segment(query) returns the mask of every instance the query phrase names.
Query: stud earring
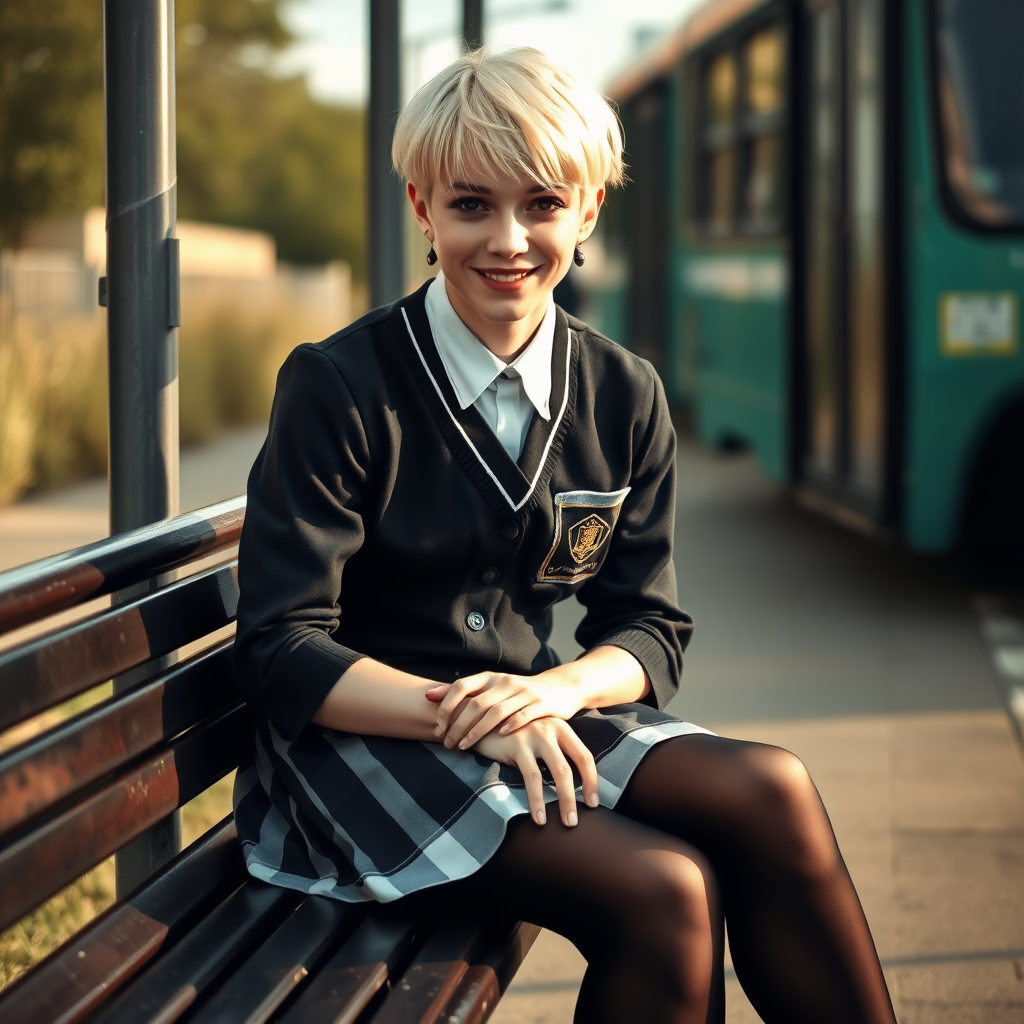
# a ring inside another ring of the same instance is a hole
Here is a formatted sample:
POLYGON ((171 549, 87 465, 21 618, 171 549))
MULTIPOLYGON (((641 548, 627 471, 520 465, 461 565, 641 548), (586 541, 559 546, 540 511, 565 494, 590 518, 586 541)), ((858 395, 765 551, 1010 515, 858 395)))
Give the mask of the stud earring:
POLYGON ((426 255, 426 261, 428 265, 432 266, 437 263, 438 258, 432 243, 426 255))
POLYGON ((578 267, 582 267, 585 262, 585 255, 581 249, 579 244, 577 244, 574 251, 573 260, 574 264, 578 267))

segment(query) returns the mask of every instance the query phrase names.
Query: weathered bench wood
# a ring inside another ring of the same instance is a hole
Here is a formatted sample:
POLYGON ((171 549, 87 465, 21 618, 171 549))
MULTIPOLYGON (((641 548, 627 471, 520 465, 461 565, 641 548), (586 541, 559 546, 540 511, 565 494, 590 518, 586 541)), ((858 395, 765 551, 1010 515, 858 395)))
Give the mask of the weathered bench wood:
MULTIPOLYGON (((45 629, 52 615, 106 594, 116 594, 114 605, 0 651, 0 730, 18 725, 114 677, 130 671, 136 684, 0 754, 0 928, 5 928, 231 771, 251 741, 253 718, 234 690, 226 628, 235 620, 238 570, 229 550, 240 535, 245 499, 235 500, 0 575, 0 635, 29 624, 45 629), (199 642, 200 651, 167 668, 167 658, 199 642), (196 566, 219 552, 224 556, 218 566, 196 566)), ((190 1021, 209 1022, 458 1022, 486 1021, 536 936, 537 928, 510 922, 416 918, 402 906, 352 905, 268 886, 246 876, 231 816, 0 994, 0 1018, 5 1024, 171 1022, 188 1012, 190 1021)))

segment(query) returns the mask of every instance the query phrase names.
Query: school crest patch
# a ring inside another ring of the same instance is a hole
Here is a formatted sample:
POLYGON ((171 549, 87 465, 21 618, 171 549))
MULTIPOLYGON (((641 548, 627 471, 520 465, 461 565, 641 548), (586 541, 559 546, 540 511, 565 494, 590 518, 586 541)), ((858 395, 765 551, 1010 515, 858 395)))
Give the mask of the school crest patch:
POLYGON ((570 552, 577 563, 583 562, 601 547, 610 534, 610 527, 600 516, 590 515, 585 519, 571 527, 568 533, 570 552))
POLYGON ((555 531, 552 546, 539 571, 537 579, 541 582, 577 583, 591 577, 600 569, 611 543, 615 525, 624 500, 630 488, 612 492, 575 491, 558 493, 554 496, 555 512, 555 531))

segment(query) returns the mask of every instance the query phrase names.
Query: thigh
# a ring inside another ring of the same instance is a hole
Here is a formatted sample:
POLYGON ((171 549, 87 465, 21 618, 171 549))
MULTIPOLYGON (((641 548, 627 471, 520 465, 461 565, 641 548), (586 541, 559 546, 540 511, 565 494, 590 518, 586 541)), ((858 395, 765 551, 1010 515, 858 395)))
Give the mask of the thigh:
POLYGON ((796 854, 832 856, 834 837, 818 793, 801 761, 789 751, 765 744, 700 734, 673 738, 651 748, 633 774, 614 810, 622 815, 685 840, 703 852, 718 871, 749 861, 748 853, 755 850, 759 856, 791 858, 796 854))
POLYGON ((699 921, 718 916, 712 873, 703 856, 690 845, 661 831, 602 808, 581 808, 579 825, 568 829, 555 819, 540 827, 524 816, 511 820, 505 840, 494 856, 473 877, 439 888, 437 897, 460 909, 479 910, 480 906, 546 927, 570 939, 589 960, 608 953, 611 940, 636 941, 637 923, 645 920, 653 926, 655 917, 694 915, 699 921))

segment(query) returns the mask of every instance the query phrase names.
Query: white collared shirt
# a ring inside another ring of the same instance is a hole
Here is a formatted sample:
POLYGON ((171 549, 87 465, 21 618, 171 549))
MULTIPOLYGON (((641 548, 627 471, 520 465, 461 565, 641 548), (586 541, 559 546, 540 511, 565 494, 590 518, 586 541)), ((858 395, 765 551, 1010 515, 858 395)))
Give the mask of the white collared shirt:
POLYGON ((543 319, 527 348, 512 362, 507 365, 484 345, 459 318, 448 297, 443 274, 439 273, 426 292, 425 303, 427 317, 439 354, 462 410, 474 404, 513 460, 519 460, 534 410, 546 420, 550 420, 551 365, 555 322, 555 304, 550 300, 543 319))

